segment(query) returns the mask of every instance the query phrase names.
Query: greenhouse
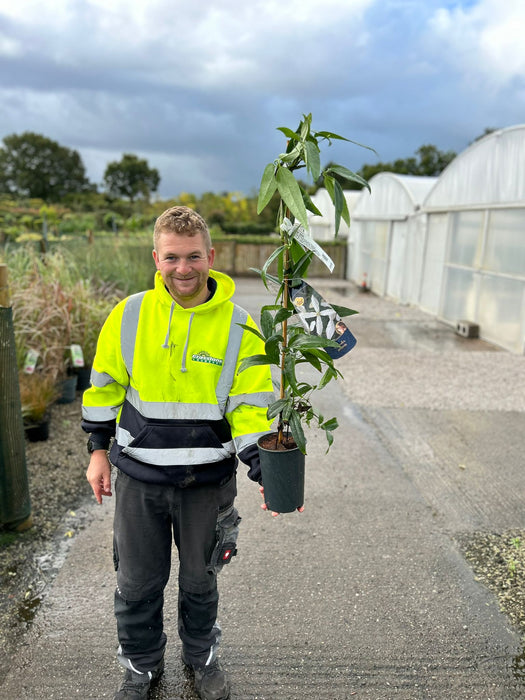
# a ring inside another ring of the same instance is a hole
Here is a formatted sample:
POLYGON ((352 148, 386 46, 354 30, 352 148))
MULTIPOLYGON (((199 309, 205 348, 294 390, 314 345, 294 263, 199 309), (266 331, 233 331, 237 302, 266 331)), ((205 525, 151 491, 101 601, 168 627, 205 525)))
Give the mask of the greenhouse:
POLYGON ((418 214, 423 201, 438 178, 409 176, 383 172, 370 179, 371 192, 363 189, 353 212, 349 241, 347 276, 361 286, 365 286, 379 295, 386 295, 398 301, 413 302, 418 282, 419 262, 422 257, 425 226, 425 217, 418 214))
POLYGON ((354 209, 348 245, 347 277, 378 294, 388 296, 399 302, 413 304, 455 326, 471 328, 484 339, 520 355, 525 348, 525 125, 518 125, 494 132, 475 142, 453 160, 438 178, 412 177, 382 172, 370 180, 372 192, 362 191, 354 209))
POLYGON ((445 170, 423 204, 423 209, 427 216, 427 242, 423 263, 423 272, 418 303, 422 308, 453 324, 462 319, 477 325, 481 337, 514 352, 523 353, 525 334, 525 124, 494 132, 473 144, 457 157, 445 170))
MULTIPOLYGON (((308 212, 309 226, 309 230, 314 240, 321 241, 333 240, 335 229, 335 209, 328 192, 325 188, 320 188, 312 197, 312 201, 317 208, 321 212, 322 216, 314 215, 308 212)), ((361 194, 361 190, 345 190, 344 194, 350 215, 351 216, 358 200, 361 194)), ((339 232, 339 236, 343 238, 348 238, 349 232, 349 228, 343 220, 341 220, 339 232)))

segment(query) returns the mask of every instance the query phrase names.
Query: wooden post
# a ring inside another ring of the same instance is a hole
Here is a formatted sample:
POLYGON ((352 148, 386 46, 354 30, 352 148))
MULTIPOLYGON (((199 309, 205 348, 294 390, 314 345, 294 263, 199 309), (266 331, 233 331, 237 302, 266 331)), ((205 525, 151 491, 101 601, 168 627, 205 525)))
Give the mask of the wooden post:
POLYGON ((0 306, 7 307, 10 305, 9 298, 9 292, 7 270, 7 265, 3 264, 0 264, 0 306))
POLYGON ((3 328, 2 338, 4 343, 0 357, 0 478, 1 482, 0 495, 0 525, 21 532, 32 526, 32 521, 25 449, 25 444, 17 376, 15 344, 12 325, 12 312, 10 306, 7 265, 0 263, 0 306, 8 310, 1 312, 9 318, 8 328, 3 328))

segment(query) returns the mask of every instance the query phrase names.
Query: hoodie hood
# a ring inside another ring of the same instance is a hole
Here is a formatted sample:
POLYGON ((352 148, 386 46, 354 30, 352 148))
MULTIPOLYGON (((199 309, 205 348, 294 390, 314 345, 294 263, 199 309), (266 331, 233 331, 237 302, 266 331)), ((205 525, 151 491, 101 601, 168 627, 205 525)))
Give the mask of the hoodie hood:
POLYGON ((159 271, 156 272, 155 279, 155 292, 161 302, 172 307, 175 312, 185 312, 189 314, 194 314, 207 313, 213 310, 222 303, 231 299, 235 290, 235 284, 232 278, 225 274, 211 269, 208 276, 216 282, 216 289, 212 297, 204 303, 194 307, 186 308, 181 307, 172 297, 165 286, 163 279, 159 271))

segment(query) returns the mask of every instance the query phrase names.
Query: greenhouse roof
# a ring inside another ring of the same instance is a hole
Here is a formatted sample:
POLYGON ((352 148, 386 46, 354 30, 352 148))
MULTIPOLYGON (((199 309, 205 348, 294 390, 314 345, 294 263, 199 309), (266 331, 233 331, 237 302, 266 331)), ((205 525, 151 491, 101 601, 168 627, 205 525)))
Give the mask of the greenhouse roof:
POLYGON ((363 189, 354 210, 353 216, 357 219, 394 219, 405 218, 416 211, 421 205, 427 195, 436 182, 438 178, 430 177, 402 175, 388 172, 380 172, 369 180, 371 191, 363 189))
POLYGON ((496 131, 475 142, 453 160, 443 172, 423 203, 424 210, 445 210, 453 208, 485 205, 518 204, 525 205, 525 125, 518 125, 496 131))

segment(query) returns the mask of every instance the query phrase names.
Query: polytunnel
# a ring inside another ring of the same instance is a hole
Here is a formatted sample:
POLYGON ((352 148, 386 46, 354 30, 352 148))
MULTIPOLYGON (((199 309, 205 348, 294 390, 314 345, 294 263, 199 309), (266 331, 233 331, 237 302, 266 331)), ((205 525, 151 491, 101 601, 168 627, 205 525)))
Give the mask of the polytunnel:
MULTIPOLYGON (((322 214, 322 216, 312 214, 308 212, 309 231, 314 240, 322 241, 333 240, 335 233, 335 209, 328 192, 325 188, 320 188, 311 198, 314 204, 322 214)), ((356 204, 361 194, 360 190, 345 190, 344 194, 348 209, 351 217, 356 204)), ((341 221, 338 235, 342 238, 348 238, 349 232, 349 228, 341 218, 341 221)))
POLYGON ((419 216, 419 210, 424 199, 438 179, 433 177, 412 176, 381 172, 369 180, 371 191, 363 189, 355 206, 350 230, 347 272, 348 278, 380 295, 386 295, 398 301, 412 301, 418 282, 421 253, 424 237, 424 217, 419 216))
POLYGON ((481 337, 513 352, 524 353, 525 338, 525 124, 496 131, 475 142, 449 164, 423 202, 422 211, 427 219, 421 278, 417 298, 410 300, 449 323, 467 322, 478 327, 481 337))

